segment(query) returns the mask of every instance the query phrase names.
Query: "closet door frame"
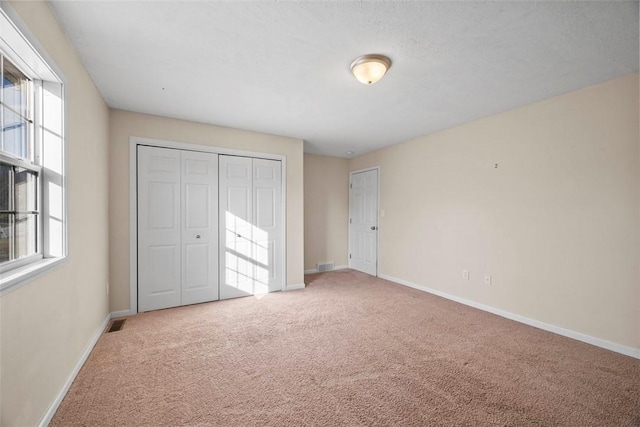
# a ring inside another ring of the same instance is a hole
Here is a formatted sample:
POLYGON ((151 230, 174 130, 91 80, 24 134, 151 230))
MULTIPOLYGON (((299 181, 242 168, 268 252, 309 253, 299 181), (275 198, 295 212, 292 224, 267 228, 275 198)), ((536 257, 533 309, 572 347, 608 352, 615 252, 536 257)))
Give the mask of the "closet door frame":
POLYGON ((129 231, 130 247, 129 251, 130 271, 130 302, 128 311, 118 312, 118 315, 132 315, 138 313, 138 267, 137 263, 138 233, 137 225, 138 217, 137 204, 138 200, 137 187, 137 146, 148 146, 218 154, 258 158, 281 161, 282 169, 282 239, 283 243, 282 270, 283 274, 282 291, 286 290, 287 277, 286 272, 287 237, 286 232, 287 219, 286 214, 286 156, 277 154, 257 152, 219 147, 133 136, 130 138, 129 161, 129 185, 130 201, 129 231))

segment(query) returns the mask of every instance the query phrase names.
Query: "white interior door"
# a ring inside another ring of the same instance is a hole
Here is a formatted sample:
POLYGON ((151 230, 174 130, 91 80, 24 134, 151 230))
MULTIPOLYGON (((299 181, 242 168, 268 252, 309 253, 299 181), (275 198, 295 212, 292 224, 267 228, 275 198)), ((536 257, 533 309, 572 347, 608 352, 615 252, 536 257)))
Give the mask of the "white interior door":
POLYGON ((145 311, 216 300, 218 296, 218 154, 205 153, 163 148, 140 146, 138 150, 138 311, 145 311))
POLYGON ((220 175, 219 179, 220 193, 220 299, 225 299, 251 295, 280 290, 282 286, 283 229, 281 165, 280 161, 276 161, 224 155, 219 157, 220 175))
POLYGON ((350 177, 350 194, 349 207, 350 213, 349 236, 350 247, 349 264, 351 268, 376 276, 377 272, 378 250, 378 169, 373 169, 367 171, 352 173, 350 177))
POLYGON ((218 300, 218 154, 187 151, 181 151, 181 158, 182 166, 181 170, 182 238, 182 305, 218 300))
POLYGON ((145 311, 177 306, 181 304, 181 237, 180 188, 181 170, 180 151, 153 147, 140 146, 138 151, 138 311, 145 311))

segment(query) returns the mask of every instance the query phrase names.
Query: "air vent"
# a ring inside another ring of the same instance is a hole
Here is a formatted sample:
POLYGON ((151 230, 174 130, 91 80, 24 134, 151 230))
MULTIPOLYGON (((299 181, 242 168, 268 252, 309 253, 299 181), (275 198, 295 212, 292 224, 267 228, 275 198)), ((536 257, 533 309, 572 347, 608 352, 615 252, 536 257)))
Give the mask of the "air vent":
POLYGON ((333 262, 329 262, 327 263, 317 264, 317 268, 318 272, 320 272, 329 271, 334 269, 334 264, 333 262))
POLYGON ((117 319, 119 320, 114 320, 107 331, 107 333, 119 331, 123 328, 124 324, 126 321, 126 319, 117 319))

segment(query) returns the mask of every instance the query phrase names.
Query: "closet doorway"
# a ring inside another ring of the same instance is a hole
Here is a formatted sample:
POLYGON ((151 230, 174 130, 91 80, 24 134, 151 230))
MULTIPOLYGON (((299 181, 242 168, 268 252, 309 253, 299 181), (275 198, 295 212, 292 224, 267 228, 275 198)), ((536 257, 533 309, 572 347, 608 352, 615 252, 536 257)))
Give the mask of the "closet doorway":
POLYGON ((133 313, 283 290, 285 280, 284 195, 283 160, 264 157, 259 154, 173 143, 152 146, 141 142, 141 138, 132 138, 132 162, 135 166, 132 187, 132 234, 131 309, 133 313))

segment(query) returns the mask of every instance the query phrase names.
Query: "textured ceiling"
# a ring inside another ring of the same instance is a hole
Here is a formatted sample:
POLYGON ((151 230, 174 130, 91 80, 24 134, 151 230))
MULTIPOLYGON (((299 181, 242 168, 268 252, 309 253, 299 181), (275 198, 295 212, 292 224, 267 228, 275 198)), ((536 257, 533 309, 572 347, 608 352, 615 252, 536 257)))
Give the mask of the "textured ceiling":
POLYGON ((345 157, 350 149, 356 155, 637 71, 639 52, 638 2, 337 2, 315 1, 284 2, 270 1, 240 2, 51 2, 51 6, 107 103, 115 108, 300 138, 305 140, 305 152, 345 157), (361 85, 348 71, 354 57, 367 53, 386 53, 394 63, 384 79, 372 86, 361 85))

